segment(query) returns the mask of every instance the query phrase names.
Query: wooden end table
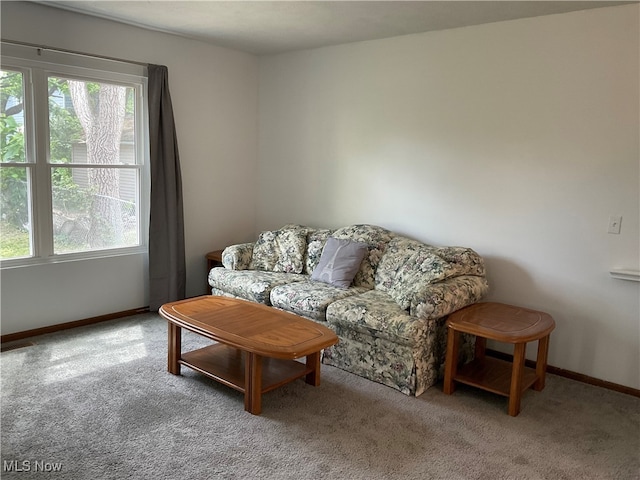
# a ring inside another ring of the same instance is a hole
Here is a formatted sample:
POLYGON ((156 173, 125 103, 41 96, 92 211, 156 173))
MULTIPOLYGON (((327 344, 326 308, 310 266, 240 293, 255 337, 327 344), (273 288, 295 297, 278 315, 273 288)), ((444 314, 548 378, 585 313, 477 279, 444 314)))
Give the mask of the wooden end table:
POLYGON ((447 320, 448 336, 445 365, 444 394, 452 394, 455 389, 455 382, 463 383, 505 396, 509 398, 508 411, 509 416, 517 416, 520 411, 522 393, 533 385, 533 390, 540 391, 545 387, 545 380, 550 333, 555 327, 555 321, 547 313, 499 303, 487 302, 472 305, 451 314, 447 320), (485 356, 486 343, 487 339, 514 344, 513 363, 485 356), (476 335, 475 354, 474 360, 458 369, 458 354, 459 338, 461 333, 476 335), (525 367, 526 343, 538 340, 537 360, 535 369, 525 367))
POLYGON ((303 377, 309 385, 320 386, 320 351, 338 342, 338 338, 332 330, 315 322, 275 308, 239 299, 215 296, 203 296, 162 305, 158 313, 168 321, 168 372, 178 376, 182 365, 195 370, 221 383, 244 393, 244 406, 246 411, 256 415, 260 414, 262 394, 303 377), (181 332, 183 328, 217 342, 212 345, 185 353, 181 352, 181 332), (294 360, 306 356, 306 364, 294 360))
MULTIPOLYGON (((207 266, 207 272, 206 270, 207 277, 210 270, 215 267, 219 267, 223 266, 222 260, 222 256, 223 250, 215 250, 217 251, 212 251, 206 254, 207 266)), ((211 295, 211 287, 207 280, 207 287, 206 291, 211 295)))

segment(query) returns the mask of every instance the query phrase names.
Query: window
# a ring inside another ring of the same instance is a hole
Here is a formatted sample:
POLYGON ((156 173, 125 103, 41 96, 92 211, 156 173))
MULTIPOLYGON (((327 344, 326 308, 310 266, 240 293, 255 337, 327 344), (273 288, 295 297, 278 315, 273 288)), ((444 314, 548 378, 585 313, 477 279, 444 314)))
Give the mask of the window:
POLYGON ((25 98, 25 73, 16 70, 4 71, 0 71, 0 104, 1 108, 0 121, 0 149, 1 155, 0 178, 0 258, 28 257, 33 254, 31 227, 32 221, 31 210, 31 180, 33 172, 33 164, 27 164, 25 149, 25 127, 24 120, 25 98))
MULTIPOLYGON (((0 91, 0 261, 6 266, 118 254, 145 250, 148 176, 145 159, 147 150, 144 123, 146 79, 142 76, 78 66, 78 59, 63 64, 31 58, 6 56, 3 44, 0 91)), ((49 54, 59 60, 62 54, 49 54)))

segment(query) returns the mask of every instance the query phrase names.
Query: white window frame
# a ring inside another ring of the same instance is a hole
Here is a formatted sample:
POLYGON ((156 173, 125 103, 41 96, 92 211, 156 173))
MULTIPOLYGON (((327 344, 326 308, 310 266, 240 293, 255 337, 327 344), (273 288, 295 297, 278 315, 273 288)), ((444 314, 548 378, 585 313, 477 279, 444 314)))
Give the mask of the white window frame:
POLYGON ((2 166, 25 167, 31 170, 30 192, 32 256, 0 260, 0 269, 42 264, 135 254, 146 254, 148 250, 148 230, 150 181, 147 94, 147 79, 144 67, 115 61, 20 46, 2 43, 1 69, 17 71, 23 73, 24 91, 25 162, 2 163, 2 166), (69 253, 54 253, 51 173, 53 168, 63 168, 69 165, 64 163, 49 163, 49 117, 47 87, 50 75, 87 81, 113 82, 134 89, 136 97, 135 108, 135 152, 137 161, 135 165, 113 165, 73 164, 73 168, 123 168, 129 170, 137 170, 139 178, 138 191, 138 245, 127 247, 100 249, 69 253))

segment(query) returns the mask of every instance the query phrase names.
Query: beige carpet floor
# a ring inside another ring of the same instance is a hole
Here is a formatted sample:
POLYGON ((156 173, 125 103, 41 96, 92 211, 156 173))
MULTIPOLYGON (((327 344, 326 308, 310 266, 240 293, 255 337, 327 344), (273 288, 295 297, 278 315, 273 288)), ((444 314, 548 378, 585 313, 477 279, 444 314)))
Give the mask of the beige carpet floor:
MULTIPOLYGON (((2 478, 109 479, 431 479, 640 479, 640 399, 549 374, 546 387, 542 392, 526 391, 519 417, 506 415, 507 399, 462 385, 452 396, 444 395, 439 384, 416 399, 330 366, 322 366, 322 385, 314 388, 299 380, 263 396, 263 415, 253 416, 243 411, 243 395, 183 367, 183 376, 173 376, 166 371, 167 324, 157 314, 145 314, 33 338, 34 345, 4 352, 0 355, 2 478)), ((184 350, 206 344, 206 340, 186 332, 184 336, 184 350)))

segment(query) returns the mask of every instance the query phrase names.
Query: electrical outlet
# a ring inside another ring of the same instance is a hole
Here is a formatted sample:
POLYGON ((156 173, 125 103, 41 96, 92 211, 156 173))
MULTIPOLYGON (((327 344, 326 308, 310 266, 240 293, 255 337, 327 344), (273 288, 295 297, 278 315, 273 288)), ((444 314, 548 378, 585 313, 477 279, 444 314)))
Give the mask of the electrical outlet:
POLYGON ((610 216, 609 219, 608 233, 613 234, 620 234, 622 217, 620 216, 610 216))

